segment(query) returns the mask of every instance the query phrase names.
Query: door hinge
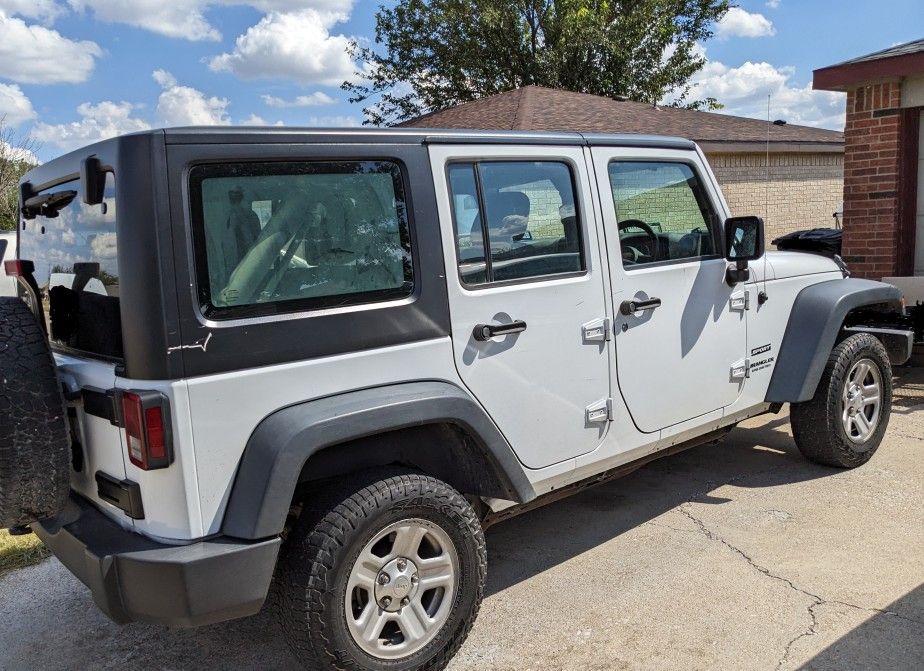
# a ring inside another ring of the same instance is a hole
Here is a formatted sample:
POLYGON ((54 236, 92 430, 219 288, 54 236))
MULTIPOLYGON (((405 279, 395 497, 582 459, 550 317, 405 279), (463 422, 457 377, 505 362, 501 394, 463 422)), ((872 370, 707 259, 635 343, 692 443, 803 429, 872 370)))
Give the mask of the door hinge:
POLYGON ((731 295, 730 302, 730 306, 732 310, 750 310, 750 295, 749 291, 745 290, 743 291, 737 292, 731 295))
POLYGON ((610 328, 610 318, 597 318, 582 325, 582 334, 584 342, 593 342, 608 341, 611 339, 610 328))
POLYGON ((612 398, 607 398, 596 402, 588 406, 585 411, 585 418, 588 423, 599 423, 609 421, 613 421, 613 402, 612 398))
POLYGON ((749 359, 745 358, 732 364, 731 369, 731 378, 733 379, 750 378, 750 364, 749 359))

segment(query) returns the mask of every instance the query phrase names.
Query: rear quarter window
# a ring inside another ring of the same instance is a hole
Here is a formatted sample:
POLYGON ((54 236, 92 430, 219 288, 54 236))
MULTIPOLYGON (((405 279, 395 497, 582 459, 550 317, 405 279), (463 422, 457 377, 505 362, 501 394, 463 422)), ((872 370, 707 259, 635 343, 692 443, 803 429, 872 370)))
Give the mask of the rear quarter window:
POLYGON ((344 306, 388 300, 409 296, 414 286, 414 272, 402 167, 391 161, 337 161, 246 163, 196 166, 190 172, 190 191, 199 303, 205 317, 223 319, 344 306))

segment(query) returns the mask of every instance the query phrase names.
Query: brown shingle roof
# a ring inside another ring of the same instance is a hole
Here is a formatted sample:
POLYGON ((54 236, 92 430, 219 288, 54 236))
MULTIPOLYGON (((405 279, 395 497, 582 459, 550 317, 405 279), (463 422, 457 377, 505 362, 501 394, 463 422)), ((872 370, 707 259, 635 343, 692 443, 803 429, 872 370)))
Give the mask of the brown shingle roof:
MULTIPOLYGON (((485 129, 492 130, 531 130, 653 134, 677 136, 708 143, 762 143, 767 140, 767 121, 721 114, 667 107, 655 107, 644 103, 616 100, 600 96, 531 85, 427 114, 399 124, 404 127, 485 129)), ((770 139, 772 143, 798 143, 842 145, 844 140, 841 132, 788 124, 784 126, 770 125, 770 139)))

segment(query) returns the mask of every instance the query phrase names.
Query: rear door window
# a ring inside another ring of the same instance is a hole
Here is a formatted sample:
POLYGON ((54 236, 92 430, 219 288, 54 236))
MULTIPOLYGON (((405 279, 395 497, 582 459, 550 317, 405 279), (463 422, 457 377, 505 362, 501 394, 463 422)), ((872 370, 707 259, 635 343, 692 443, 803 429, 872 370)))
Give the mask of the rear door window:
POLYGON ((35 199, 43 204, 30 210, 33 218, 21 220, 19 240, 19 258, 34 262, 34 274, 39 290, 51 342, 60 347, 113 358, 122 357, 122 345, 119 294, 119 274, 114 175, 107 173, 103 202, 96 205, 86 205, 80 198, 81 186, 79 180, 67 182, 41 192, 35 199))
POLYGON ((555 161, 482 161, 449 164, 448 175, 457 245, 460 276, 466 285, 478 285, 497 282, 524 280, 585 271, 572 171, 567 163, 555 161))
POLYGON ((221 319, 343 306, 402 298, 412 293, 414 278, 408 218, 401 167, 392 161, 315 161, 294 163, 248 163, 198 166, 191 171, 190 185, 199 300, 205 317, 221 319))

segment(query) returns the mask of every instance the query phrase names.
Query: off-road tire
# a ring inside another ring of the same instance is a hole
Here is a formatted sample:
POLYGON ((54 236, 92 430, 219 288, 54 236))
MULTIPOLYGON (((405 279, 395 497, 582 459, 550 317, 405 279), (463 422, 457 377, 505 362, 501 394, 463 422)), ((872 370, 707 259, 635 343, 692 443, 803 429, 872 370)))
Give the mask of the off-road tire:
POLYGON ((282 549, 273 590, 276 613, 288 645, 303 664, 310 670, 367 671, 436 671, 444 668, 465 640, 475 620, 483 597, 487 561, 485 540, 479 519, 469 502, 456 490, 440 480, 413 472, 376 470, 353 474, 319 494, 310 496, 298 520, 286 539, 282 549), (355 643, 347 627, 344 603, 348 576, 355 559, 366 543, 390 524, 407 517, 421 518, 434 522, 450 535, 457 551, 460 564, 460 581, 449 618, 434 639, 416 653, 401 659, 383 660, 366 653, 355 643))
POLYGON ((64 508, 69 492, 71 453, 65 406, 56 371, 44 333, 38 321, 21 299, 0 296, 0 528, 19 526, 54 516, 64 508))
POLYGON ((845 468, 854 468, 867 462, 877 450, 887 429, 892 403, 892 369, 886 350, 880 341, 872 335, 862 333, 848 337, 836 345, 829 356, 827 364, 813 398, 807 402, 792 404, 790 411, 790 418, 794 439, 802 454, 811 461, 824 465, 845 468), (848 375, 854 364, 864 358, 870 360, 878 367, 882 383, 881 403, 878 425, 865 443, 859 445, 848 438, 841 417, 843 410, 842 394, 848 375))

